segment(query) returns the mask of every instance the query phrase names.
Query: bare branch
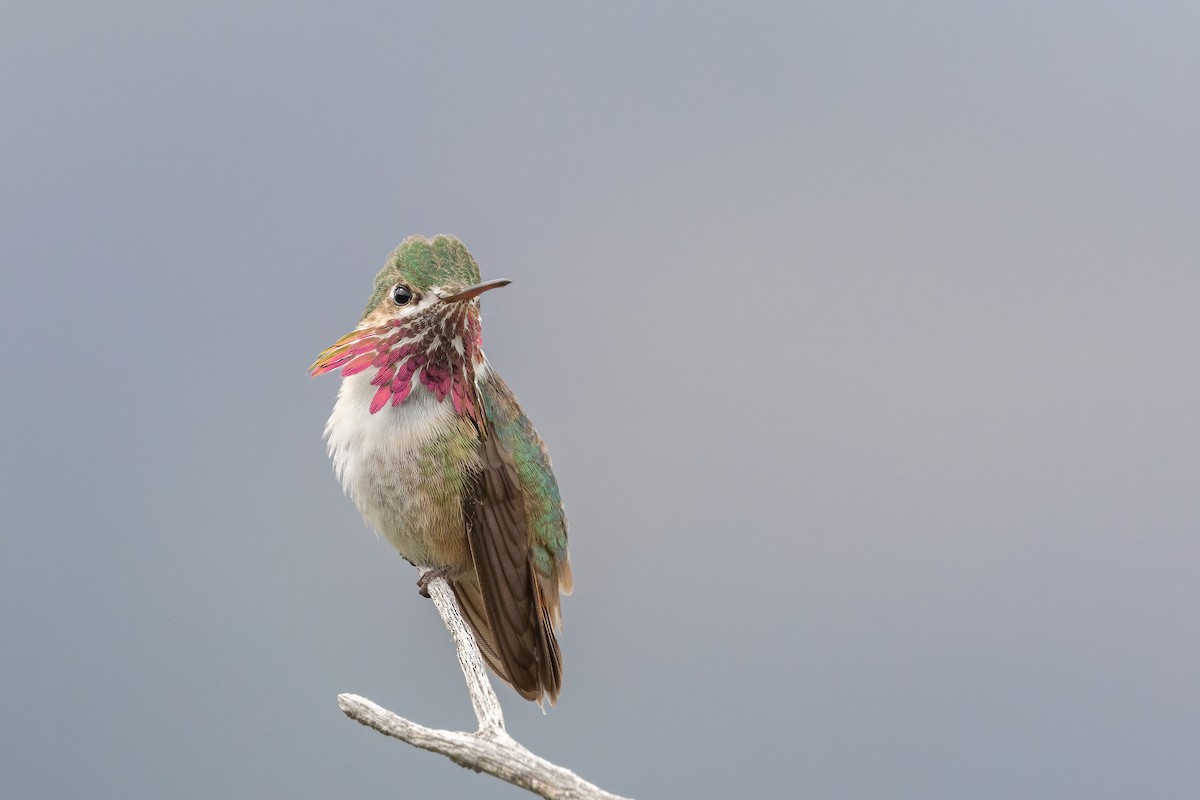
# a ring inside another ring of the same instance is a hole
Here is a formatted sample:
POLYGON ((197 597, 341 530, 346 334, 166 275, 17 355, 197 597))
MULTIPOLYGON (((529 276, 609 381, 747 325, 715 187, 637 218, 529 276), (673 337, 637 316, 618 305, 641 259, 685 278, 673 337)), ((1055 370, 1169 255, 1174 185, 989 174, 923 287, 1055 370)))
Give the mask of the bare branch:
POLYGON ((444 578, 438 577, 427 582, 427 589, 455 642, 457 651, 479 727, 475 733, 431 729, 412 722, 358 695, 341 693, 338 697, 339 708, 348 716, 366 726, 420 748, 442 754, 463 767, 487 773, 540 795, 548 800, 625 800, 585 781, 570 771, 539 757, 514 740, 505 730, 501 706, 488 677, 475 637, 462 616, 452 589, 444 578))

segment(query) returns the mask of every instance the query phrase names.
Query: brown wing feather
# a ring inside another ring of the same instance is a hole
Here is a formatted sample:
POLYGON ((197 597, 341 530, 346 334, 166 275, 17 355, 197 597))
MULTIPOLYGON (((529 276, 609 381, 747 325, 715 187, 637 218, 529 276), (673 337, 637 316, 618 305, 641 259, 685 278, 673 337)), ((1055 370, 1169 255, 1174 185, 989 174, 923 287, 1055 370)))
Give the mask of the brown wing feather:
POLYGON ((480 651, 488 665, 501 679, 510 684, 512 683, 504 664, 493 644, 481 590, 478 581, 474 575, 469 575, 451 582, 451 584, 464 617, 475 632, 480 651))
POLYGON ((486 657, 493 668, 525 698, 539 701, 544 693, 554 704, 562 683, 561 655, 554 635, 553 610, 557 608, 557 584, 552 598, 534 575, 530 562, 530 528, 516 466, 492 434, 480 439, 481 470, 464 501, 468 537, 484 611, 486 631, 477 616, 468 611, 468 619, 484 641, 486 657))

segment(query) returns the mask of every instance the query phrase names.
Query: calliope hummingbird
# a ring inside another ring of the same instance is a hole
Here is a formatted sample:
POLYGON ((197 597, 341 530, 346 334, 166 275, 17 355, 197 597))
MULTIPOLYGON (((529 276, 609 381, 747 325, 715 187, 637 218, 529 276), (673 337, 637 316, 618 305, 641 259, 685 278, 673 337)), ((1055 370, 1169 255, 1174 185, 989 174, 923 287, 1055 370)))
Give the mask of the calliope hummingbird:
POLYGON ((375 278, 372 294, 356 328, 320 354, 310 371, 314 376, 340 369, 343 380, 324 432, 337 477, 364 517, 408 561, 448 580, 491 668, 528 700, 556 702, 562 684, 562 660, 555 633, 561 626, 559 595, 571 593, 565 513, 546 447, 507 386, 482 351, 480 295, 510 282, 506 280, 481 281, 478 265, 463 244, 453 236, 408 237, 393 251, 375 278))

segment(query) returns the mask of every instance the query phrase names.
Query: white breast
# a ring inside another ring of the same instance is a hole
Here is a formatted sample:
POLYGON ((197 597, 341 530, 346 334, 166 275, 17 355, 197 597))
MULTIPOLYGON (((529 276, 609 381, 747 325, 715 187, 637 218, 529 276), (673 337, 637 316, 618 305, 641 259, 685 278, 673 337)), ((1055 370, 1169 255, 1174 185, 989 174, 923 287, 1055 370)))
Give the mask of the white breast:
POLYGON ((343 379, 336 402, 324 432, 337 475, 347 493, 354 497, 356 484, 359 480, 357 473, 365 460, 377 455, 393 458, 402 450, 409 450, 427 442, 439 433, 454 415, 451 404, 439 401, 416 379, 409 397, 399 406, 386 405, 373 415, 368 410, 378 387, 369 384, 375 370, 368 371, 343 379))
POLYGON ((377 387, 369 385, 374 369, 343 379, 335 405, 324 431, 337 477, 368 523, 412 563, 429 566, 445 558, 444 547, 436 558, 428 549, 433 538, 444 542, 447 536, 465 539, 459 519, 454 525, 436 505, 434 488, 421 473, 418 450, 451 433, 459 423, 450 400, 441 402, 416 379, 409 396, 398 406, 386 405, 373 415, 368 411, 377 387))

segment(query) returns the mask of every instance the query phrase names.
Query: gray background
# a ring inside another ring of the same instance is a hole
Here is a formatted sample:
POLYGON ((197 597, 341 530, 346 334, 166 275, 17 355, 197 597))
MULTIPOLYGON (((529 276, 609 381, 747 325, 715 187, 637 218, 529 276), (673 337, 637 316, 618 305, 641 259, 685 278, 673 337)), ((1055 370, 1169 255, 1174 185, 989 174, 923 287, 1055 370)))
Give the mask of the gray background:
POLYGON ((1194 3, 827 4, 738 6, 615 4, 350 5, 337 10, 307 4, 7 3, 0 15, 3 263, 0 324, 5 356, 0 474, 0 769, 5 797, 521 797, 522 793, 360 728, 336 711, 335 693, 357 691, 426 724, 460 728, 473 723, 449 642, 406 565, 367 530, 334 481, 320 437, 337 381, 306 376, 314 355, 354 325, 383 256, 407 233, 457 233, 491 276, 516 281, 485 299, 486 348, 549 442, 570 515, 577 593, 565 603, 566 694, 548 715, 504 690, 510 728, 528 746, 614 791, 645 797, 789 796, 863 798, 1193 798, 1200 795, 1200 508, 1200 366, 1200 13, 1194 3))

